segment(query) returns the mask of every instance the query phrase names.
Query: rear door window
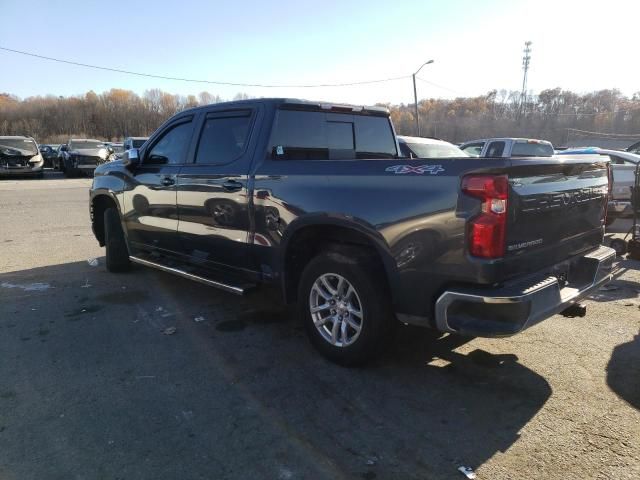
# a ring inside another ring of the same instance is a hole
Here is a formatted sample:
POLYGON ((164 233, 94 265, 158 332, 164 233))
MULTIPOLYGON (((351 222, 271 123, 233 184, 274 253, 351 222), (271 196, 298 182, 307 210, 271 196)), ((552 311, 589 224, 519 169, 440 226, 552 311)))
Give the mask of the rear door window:
POLYGON ((218 112, 209 114, 205 120, 200 137, 196 157, 196 164, 206 164, 221 165, 230 163, 237 159, 245 150, 249 135, 251 120, 251 110, 246 110, 229 112, 218 112))
POLYGON ((394 158, 397 154, 395 141, 389 119, 385 116, 369 116, 324 112, 281 109, 277 112, 271 139, 271 154, 273 159, 290 160, 331 160, 365 158, 394 158))

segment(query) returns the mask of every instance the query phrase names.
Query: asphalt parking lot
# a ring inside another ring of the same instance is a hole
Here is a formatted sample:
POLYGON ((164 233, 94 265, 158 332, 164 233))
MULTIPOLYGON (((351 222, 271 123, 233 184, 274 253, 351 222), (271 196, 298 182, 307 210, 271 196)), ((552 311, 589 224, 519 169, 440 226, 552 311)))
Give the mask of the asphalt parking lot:
MULTIPOLYGON (((509 339, 464 339, 403 327, 389 352, 376 364, 364 369, 345 369, 328 363, 311 349, 300 327, 269 290, 238 297, 141 266, 122 276, 105 272, 103 252, 91 234, 87 207, 89 179, 68 179, 49 171, 44 180, 0 180, 0 479, 156 479, 195 478, 342 479, 464 479, 457 467, 472 466, 480 479, 640 479, 640 262, 621 260, 615 281, 589 299, 586 318, 555 317, 509 339)), ((626 223, 616 222, 612 229, 621 233, 626 223)))

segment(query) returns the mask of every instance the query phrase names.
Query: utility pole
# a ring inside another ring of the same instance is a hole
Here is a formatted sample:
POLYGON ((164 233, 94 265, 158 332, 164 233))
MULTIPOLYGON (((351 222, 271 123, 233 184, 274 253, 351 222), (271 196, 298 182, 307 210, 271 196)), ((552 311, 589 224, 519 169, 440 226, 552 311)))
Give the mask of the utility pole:
POLYGON ((432 64, 435 60, 429 60, 420 66, 416 72, 412 74, 414 98, 415 116, 417 136, 420 136, 420 128, 418 112, 418 102, 417 97, 416 80, 416 76, 419 72, 425 65, 432 64))
POLYGON ((526 103, 527 89, 528 71, 530 63, 531 57, 531 49, 532 41, 525 41, 524 55, 522 59, 523 77, 522 91, 521 92, 520 101, 519 116, 524 113, 526 103))

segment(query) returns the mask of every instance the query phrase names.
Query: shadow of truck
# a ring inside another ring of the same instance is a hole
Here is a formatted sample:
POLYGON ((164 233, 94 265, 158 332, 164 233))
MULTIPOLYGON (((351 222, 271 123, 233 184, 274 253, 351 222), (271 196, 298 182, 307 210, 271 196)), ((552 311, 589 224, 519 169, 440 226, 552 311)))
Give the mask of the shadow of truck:
POLYGON ((20 288, 0 288, 0 350, 5 360, 0 365, 2 382, 0 451, 4 452, 0 472, 16 478, 39 477, 62 478, 80 471, 97 472, 106 477, 155 478, 214 478, 278 478, 283 467, 302 478, 377 478, 428 479, 456 477, 458 465, 479 466, 518 441, 520 430, 534 417, 551 395, 551 387, 540 375, 518 362, 516 355, 495 355, 477 348, 467 355, 454 350, 468 340, 413 328, 401 328, 392 348, 376 365, 361 369, 345 369, 327 362, 311 349, 297 324, 271 296, 258 292, 247 297, 237 297, 160 272, 139 268, 126 275, 111 275, 82 261, 0 275, 0 282, 13 285, 48 284, 52 288, 30 292, 20 288), (177 333, 168 337, 160 332, 166 326, 176 326, 177 333), (234 328, 216 328, 225 322, 236 322, 234 328), (47 461, 34 461, 31 451, 47 461), (195 323, 196 315, 206 320, 195 323))

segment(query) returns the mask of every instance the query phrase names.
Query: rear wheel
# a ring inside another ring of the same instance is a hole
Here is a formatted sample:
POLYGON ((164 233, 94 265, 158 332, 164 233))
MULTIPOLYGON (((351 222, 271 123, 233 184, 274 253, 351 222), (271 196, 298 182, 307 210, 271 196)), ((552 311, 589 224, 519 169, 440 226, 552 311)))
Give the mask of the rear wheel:
POLYGON ((106 267, 109 272, 122 272, 130 269, 130 263, 128 251, 124 234, 117 209, 112 207, 105 210, 104 215, 104 229, 106 252, 106 267))
POLYGON ((299 287, 298 298, 301 318, 311 342, 320 353, 333 362, 347 366, 360 365, 376 357, 391 340, 394 321, 387 287, 384 281, 384 273, 372 258, 347 250, 342 251, 322 253, 310 261, 303 271, 299 287))
POLYGON ((630 240, 628 243, 628 258, 635 260, 640 260, 640 240, 630 240))
POLYGON ((627 253, 627 243, 626 241, 622 239, 617 238, 610 241, 610 247, 615 250, 617 256, 621 256, 627 253))

